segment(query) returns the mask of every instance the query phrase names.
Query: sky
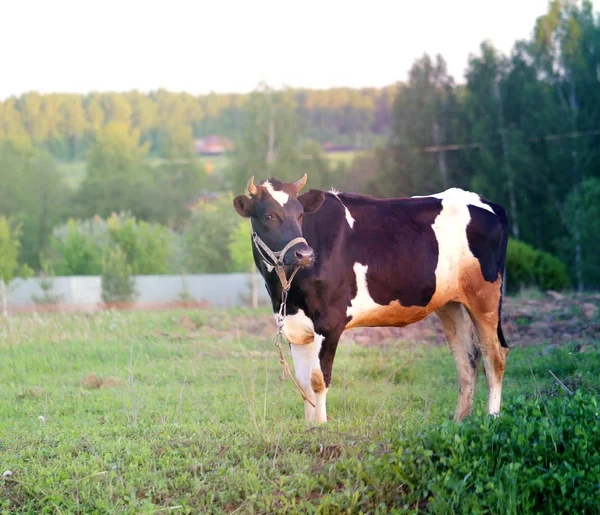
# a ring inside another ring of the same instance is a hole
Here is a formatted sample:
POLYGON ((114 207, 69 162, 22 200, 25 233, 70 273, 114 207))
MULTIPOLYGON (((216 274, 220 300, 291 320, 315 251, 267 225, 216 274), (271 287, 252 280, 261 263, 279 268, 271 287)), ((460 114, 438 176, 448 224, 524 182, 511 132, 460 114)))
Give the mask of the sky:
POLYGON ((481 42, 487 38, 504 53, 509 53, 515 41, 531 36, 536 18, 547 10, 547 0, 357 0, 188 0, 143 1, 131 0, 5 0, 0 6, 0 100, 29 91, 54 92, 124 91, 135 89, 146 92, 160 88, 197 94, 216 92, 248 92, 262 80, 275 87, 287 86, 313 88, 382 86, 405 80, 413 61, 424 53, 441 53, 447 61, 449 72, 461 83, 469 54, 477 53, 481 42))

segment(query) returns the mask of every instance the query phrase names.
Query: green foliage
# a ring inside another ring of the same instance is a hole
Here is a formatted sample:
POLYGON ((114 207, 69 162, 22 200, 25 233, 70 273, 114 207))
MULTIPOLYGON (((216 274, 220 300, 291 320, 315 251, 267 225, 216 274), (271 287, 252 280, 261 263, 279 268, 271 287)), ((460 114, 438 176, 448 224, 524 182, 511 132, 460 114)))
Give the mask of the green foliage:
POLYGON ((206 200, 194 208, 192 216, 182 235, 185 258, 185 270, 190 273, 224 273, 232 270, 232 262, 229 249, 231 235, 239 221, 239 217, 233 208, 232 203, 233 195, 225 194, 214 200, 206 200))
POLYGON ((15 277, 28 278, 32 272, 28 266, 19 264, 19 258, 21 230, 21 225, 11 227, 11 221, 4 216, 0 216, 0 279, 5 285, 9 285, 15 277))
POLYGON ((173 253, 172 244, 175 236, 165 227, 154 223, 149 223, 142 221, 138 222, 131 216, 113 214, 107 221, 108 236, 111 242, 119 247, 125 255, 128 263, 131 267, 131 273, 138 275, 165 274, 169 272, 171 268, 170 259, 173 253))
MULTIPOLYGON (((144 193, 147 205, 144 209, 148 212, 148 219, 165 225, 172 229, 181 229, 190 217, 188 205, 197 199, 209 186, 206 172, 201 162, 192 156, 184 159, 170 159, 151 169, 149 184, 145 188, 144 193)), ((210 184, 211 188, 215 188, 216 184, 210 184)))
MULTIPOLYGON (((18 98, 10 98, 0 103, 0 139, 9 138, 22 146, 47 148, 57 160, 68 161, 83 158, 94 144, 96 134, 111 124, 121 124, 140 132, 140 141, 149 144, 150 155, 164 157, 191 151, 188 145, 192 137, 197 138, 213 134, 222 134, 232 138, 238 136, 241 125, 246 122, 251 95, 231 94, 215 94, 195 96, 161 90, 148 94, 133 91, 125 93, 93 93, 86 95, 25 93, 18 98)), ((309 137, 323 143, 370 145, 378 135, 387 135, 390 125, 390 111, 394 87, 380 88, 333 88, 325 90, 289 90, 297 113, 309 137)))
POLYGON ((598 237, 600 233, 600 178, 590 178, 583 181, 580 186, 570 192, 565 203, 564 215, 572 231, 571 237, 566 237, 561 241, 560 254, 570 266, 571 271, 575 269, 575 257, 573 253, 573 246, 578 240, 581 247, 582 272, 587 284, 593 288, 600 286, 600 261, 598 257, 600 253, 600 241, 598 237), (579 232, 575 232, 576 227, 580 228, 579 232))
POLYGON ((242 219, 237 225, 232 233, 228 248, 232 262, 232 271, 239 272, 250 272, 255 265, 252 250, 251 235, 252 229, 249 219, 242 219))
POLYGON ((436 513, 499 513, 593 513, 600 502, 597 480, 600 475, 600 427, 598 419, 598 397, 579 391, 572 397, 559 397, 542 403, 538 399, 528 400, 521 397, 507 403, 500 418, 473 416, 460 425, 446 422, 439 427, 430 427, 399 437, 392 442, 392 449, 382 457, 373 456, 365 461, 363 476, 373 489, 379 489, 378 479, 384 477, 387 484, 401 484, 410 493, 398 507, 419 503, 426 503, 428 511, 436 513))
POLYGON ((62 218, 68 200, 69 192, 55 164, 49 155, 30 148, 23 148, 12 142, 0 142, 0 210, 0 214, 18 221, 22 227, 22 234, 20 254, 22 261, 33 267, 38 267, 39 254, 47 250, 52 229, 62 218))
POLYGON ((506 271, 507 291, 513 293, 524 287, 536 286, 545 290, 561 290, 568 287, 569 283, 566 266, 557 258, 545 252, 535 249, 529 245, 509 238, 506 262, 506 271))
POLYGON ((56 254, 56 269, 59 275, 99 275, 101 271, 101 257, 108 242, 106 223, 99 217, 85 221, 69 220, 66 225, 56 228, 53 233, 52 244, 53 249, 56 254))
POLYGON ((104 217, 110 216, 114 212, 120 212, 125 206, 137 215, 145 214, 147 206, 142 190, 147 183, 147 174, 143 163, 148 150, 148 144, 140 144, 140 131, 131 128, 124 122, 111 122, 97 134, 95 143, 88 154, 87 167, 87 174, 77 196, 80 214, 83 218, 96 215, 104 217))
POLYGON ((108 249, 102 261, 102 272, 101 277, 102 299, 106 304, 125 303, 133 301, 137 295, 135 287, 135 282, 132 276, 132 268, 127 260, 127 256, 123 250, 117 245, 108 249))
POLYGON ((138 221, 132 216, 124 214, 114 214, 105 221, 99 217, 83 221, 70 220, 66 225, 58 228, 54 232, 53 247, 57 256, 55 260, 57 269, 61 275, 99 275, 101 271, 101 258, 109 247, 117 245, 125 255, 134 275, 164 274, 178 270, 180 258, 177 254, 178 246, 178 236, 160 224, 138 221))

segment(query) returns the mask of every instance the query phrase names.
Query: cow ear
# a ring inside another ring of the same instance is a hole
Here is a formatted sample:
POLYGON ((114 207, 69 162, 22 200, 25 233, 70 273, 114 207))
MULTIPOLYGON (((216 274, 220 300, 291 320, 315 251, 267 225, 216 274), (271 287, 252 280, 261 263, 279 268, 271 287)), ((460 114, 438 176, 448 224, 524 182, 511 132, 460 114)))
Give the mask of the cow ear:
POLYGON ((244 195, 240 195, 235 197, 233 201, 234 206, 239 215, 246 218, 251 216, 253 208, 253 200, 244 195))
POLYGON ((325 198, 325 195, 323 191, 314 189, 310 189, 309 191, 298 197, 298 201, 303 205, 304 211, 306 213, 312 212, 318 210, 321 206, 325 198))

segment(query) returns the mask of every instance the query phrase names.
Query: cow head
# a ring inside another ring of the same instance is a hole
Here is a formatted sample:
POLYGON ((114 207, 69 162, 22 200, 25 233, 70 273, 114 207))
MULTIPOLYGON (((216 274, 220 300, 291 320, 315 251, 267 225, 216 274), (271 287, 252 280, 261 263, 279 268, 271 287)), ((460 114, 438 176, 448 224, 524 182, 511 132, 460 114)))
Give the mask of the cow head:
MULTIPOLYGON (((317 210, 321 205, 325 197, 322 191, 312 189, 299 197, 299 193, 306 183, 308 175, 304 174, 300 180, 294 183, 285 183, 273 178, 263 181, 255 186, 253 176, 249 181, 247 187, 250 197, 243 195, 237 196, 233 202, 235 209, 241 216, 250 218, 253 230, 273 252, 280 251, 290 242, 296 238, 302 237, 303 214, 317 210)), ((313 251, 307 244, 302 242, 291 247, 283 257, 284 266, 308 266, 312 264, 314 257, 313 251)))

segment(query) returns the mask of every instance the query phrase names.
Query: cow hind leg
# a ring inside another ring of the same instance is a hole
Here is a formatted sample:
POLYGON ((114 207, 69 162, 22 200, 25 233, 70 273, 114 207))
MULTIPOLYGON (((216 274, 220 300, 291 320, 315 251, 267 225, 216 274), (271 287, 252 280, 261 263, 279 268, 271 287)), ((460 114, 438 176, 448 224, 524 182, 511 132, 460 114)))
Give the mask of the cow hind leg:
POLYGON ((450 302, 435 311, 440 319, 450 348, 453 354, 458 372, 459 386, 459 397, 454 419, 460 422, 471 413, 477 376, 477 370, 481 355, 473 339, 472 331, 473 325, 466 308, 458 302, 450 302))
POLYGON ((485 370, 485 374, 488 385, 488 402, 487 409, 489 414, 498 415, 500 410, 502 387, 506 358, 509 349, 501 344, 499 336, 502 330, 499 330, 498 317, 496 313, 489 313, 487 314, 472 314, 479 338, 481 351, 483 355, 485 370))

